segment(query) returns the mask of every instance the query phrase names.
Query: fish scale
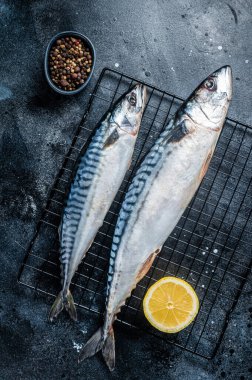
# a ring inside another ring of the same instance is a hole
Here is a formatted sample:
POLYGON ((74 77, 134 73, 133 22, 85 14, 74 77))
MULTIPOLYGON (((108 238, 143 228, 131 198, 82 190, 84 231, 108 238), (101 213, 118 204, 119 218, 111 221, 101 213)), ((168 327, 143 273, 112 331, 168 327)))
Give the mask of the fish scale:
POLYGON ((65 308, 73 319, 77 318, 74 302, 69 289, 73 276, 81 261, 85 256, 103 222, 103 221, 122 182, 131 160, 142 116, 146 102, 146 91, 144 85, 136 85, 116 103, 113 109, 109 112, 99 126, 87 149, 80 158, 75 176, 70 188, 60 227, 60 253, 62 288, 51 309, 49 317, 51 321, 65 308))
MULTIPOLYGON (((108 297, 110 290, 111 283, 113 279, 114 270, 116 254, 118 249, 129 218, 144 188, 147 180, 150 176, 152 172, 157 166, 161 159, 164 151, 165 150, 164 145, 171 131, 171 130, 175 128, 174 121, 172 118, 161 134, 154 145, 149 152, 146 158, 144 159, 133 180, 129 187, 122 205, 118 218, 114 234, 113 239, 110 256, 108 276, 107 283, 107 288, 106 309, 108 306, 108 297)), ((166 156, 171 150, 169 145, 166 145, 166 156)))
POLYGON ((80 221, 84 203, 88 194, 88 190, 90 187, 95 176, 97 175, 96 170, 102 158, 102 149, 104 142, 104 138, 106 130, 106 123, 102 123, 101 127, 97 132, 85 155, 81 160, 76 174, 76 178, 74 182, 67 206, 64 211, 63 224, 64 226, 64 218, 69 219, 70 223, 65 225, 67 228, 66 236, 68 244, 62 248, 61 252, 62 273, 63 283, 66 283, 67 279, 69 263, 73 250, 75 239, 75 235, 79 223, 74 223, 80 221), (69 235, 69 228, 72 233, 69 235), (90 156, 90 152, 92 152, 91 158, 90 156), (73 231, 72 227, 76 227, 73 231))
POLYGON ((72 251, 74 244, 75 232, 76 234, 78 223, 81 218, 81 211, 83 211, 83 207, 89 188, 96 173, 95 170, 97 168, 101 158, 101 150, 106 130, 106 123, 102 123, 100 128, 96 133, 84 157, 82 157, 78 166, 75 179, 69 195, 67 206, 64 211, 63 222, 63 227, 61 233, 64 236, 64 229, 66 229, 65 234, 65 238, 62 239, 62 246, 60 260, 61 258, 61 263, 63 283, 66 283, 67 274, 72 251), (92 175, 87 177, 87 173, 92 175), (90 152, 92 152, 91 158, 90 156, 90 152), (66 219, 71 223, 67 223, 66 219), (72 227, 76 227, 73 231, 72 227))
POLYGON ((126 226, 129 217, 131 212, 132 212, 140 194, 145 184, 147 179, 150 175, 152 171, 156 166, 161 156, 162 145, 169 134, 173 126, 173 120, 171 120, 158 139, 155 144, 151 149, 147 157, 143 162, 137 172, 135 177, 130 185, 121 208, 116 226, 111 249, 110 260, 109 274, 107 286, 107 293, 109 292, 110 284, 112 279, 112 275, 114 271, 114 267, 116 252, 119 246, 123 232, 126 226))

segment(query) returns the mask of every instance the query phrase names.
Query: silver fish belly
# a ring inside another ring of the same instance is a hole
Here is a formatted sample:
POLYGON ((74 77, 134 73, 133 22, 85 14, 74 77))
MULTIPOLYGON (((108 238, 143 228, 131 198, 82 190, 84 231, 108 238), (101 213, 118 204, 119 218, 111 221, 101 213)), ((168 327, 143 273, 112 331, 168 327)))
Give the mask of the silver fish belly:
POLYGON ((73 299, 69 289, 72 278, 77 268, 93 241, 109 209, 130 164, 145 102, 145 90, 142 85, 136 85, 117 105, 101 124, 93 138, 85 153, 80 160, 74 180, 71 186, 63 216, 60 231, 60 258, 62 269, 62 290, 53 305, 49 317, 50 321, 54 319, 65 306, 73 320, 77 318, 73 299))
POLYGON ((140 280, 147 272, 168 237, 176 225, 200 184, 206 172, 216 145, 227 111, 231 95, 231 71, 229 67, 224 67, 214 73, 201 84, 177 112, 146 157, 137 172, 128 190, 121 208, 115 230, 111 251, 108 278, 106 308, 104 325, 87 343, 80 356, 81 360, 92 355, 100 349, 109 368, 113 371, 115 364, 114 335, 112 326, 118 312, 140 280), (211 90, 216 87, 215 93, 211 90))

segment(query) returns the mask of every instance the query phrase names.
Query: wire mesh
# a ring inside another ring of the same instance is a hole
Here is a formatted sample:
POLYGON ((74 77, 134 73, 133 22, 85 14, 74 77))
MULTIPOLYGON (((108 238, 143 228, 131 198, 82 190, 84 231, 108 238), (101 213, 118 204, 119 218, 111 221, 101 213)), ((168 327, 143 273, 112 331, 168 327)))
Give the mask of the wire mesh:
MULTIPOLYGON (((212 358, 219 346, 228 323, 231 312, 235 306, 251 268, 252 260, 251 226, 252 194, 251 177, 252 169, 251 151, 252 141, 252 128, 236 121, 227 118, 208 171, 199 189, 147 274, 137 286, 119 315, 118 320, 130 326, 138 327, 169 342, 206 358, 212 358), (200 310, 194 322, 180 333, 167 335, 159 332, 150 326, 144 317, 142 309, 142 300, 148 287, 160 278, 167 275, 177 276, 188 281, 195 289, 200 301, 200 310)), ((58 228, 66 192, 74 165, 82 149, 100 118, 129 87, 137 81, 131 77, 110 69, 104 68, 90 98, 86 112, 73 140, 54 185, 37 227, 35 235, 29 246, 18 276, 19 283, 38 291, 55 297, 60 289, 59 251, 58 228)), ((99 314, 103 312, 104 306, 107 268, 114 227, 123 197, 141 159, 149 149, 170 118, 182 102, 180 98, 147 84, 148 100, 131 165, 101 228, 98 233, 95 240, 72 280, 72 291, 77 306, 99 314)))

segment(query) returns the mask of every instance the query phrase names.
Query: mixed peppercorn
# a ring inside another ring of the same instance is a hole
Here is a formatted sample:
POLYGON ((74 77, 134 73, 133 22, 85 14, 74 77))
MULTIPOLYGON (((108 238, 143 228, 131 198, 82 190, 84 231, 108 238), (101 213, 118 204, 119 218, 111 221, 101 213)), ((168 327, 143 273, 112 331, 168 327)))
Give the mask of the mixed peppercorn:
POLYGON ((49 67, 51 80, 61 89, 67 91, 71 91, 75 90, 87 80, 92 68, 93 61, 90 49, 85 43, 84 41, 79 38, 71 37, 69 36, 56 40, 51 49, 49 55, 49 67))

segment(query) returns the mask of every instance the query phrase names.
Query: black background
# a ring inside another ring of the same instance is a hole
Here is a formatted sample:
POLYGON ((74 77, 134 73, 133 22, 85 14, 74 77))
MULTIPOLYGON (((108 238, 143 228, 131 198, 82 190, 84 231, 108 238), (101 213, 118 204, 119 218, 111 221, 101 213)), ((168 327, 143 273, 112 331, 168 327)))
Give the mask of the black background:
POLYGON ((251 37, 252 4, 249 0, 232 0, 228 2, 215 0, 173 0, 83 1, 79 0, 65 1, 25 1, 0 1, 0 73, 0 241, 1 283, 0 304, 1 326, 0 351, 0 379, 85 379, 94 378, 153 379, 248 379, 252 377, 251 350, 251 328, 252 320, 251 285, 247 284, 234 312, 218 354, 212 362, 193 356, 145 334, 118 326, 116 330, 116 370, 111 376, 99 355, 78 365, 74 343, 84 343, 99 323, 94 315, 82 311, 78 324, 69 323, 67 315, 61 315, 56 324, 48 324, 46 318, 51 300, 38 296, 17 284, 16 276, 27 246, 34 233, 35 227, 48 193, 58 171, 62 155, 66 150, 85 109, 89 94, 104 66, 114 67, 118 62, 119 70, 183 97, 187 96, 206 75, 224 64, 229 64, 233 67, 234 93, 229 116, 248 124, 252 124, 251 103, 251 37), (64 30, 76 30, 86 34, 93 42, 98 56, 94 75, 87 89, 78 96, 62 97, 50 92, 43 76, 43 59, 47 43, 54 34, 64 30))

